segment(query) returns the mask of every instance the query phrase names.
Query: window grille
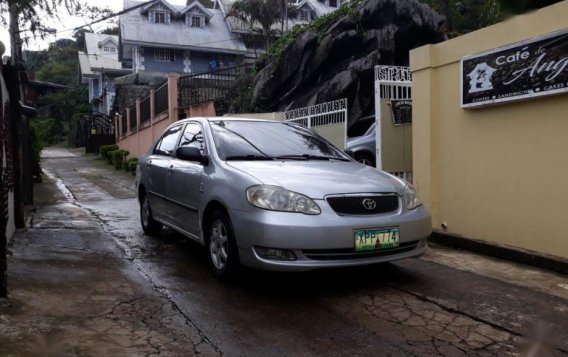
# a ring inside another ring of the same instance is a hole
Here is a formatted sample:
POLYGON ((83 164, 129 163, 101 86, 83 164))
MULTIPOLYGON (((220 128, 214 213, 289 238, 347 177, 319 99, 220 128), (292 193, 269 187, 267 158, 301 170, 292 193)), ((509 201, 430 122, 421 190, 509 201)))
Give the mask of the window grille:
POLYGON ((310 21, 310 11, 306 10, 301 10, 299 13, 299 20, 302 21, 310 21))
POLYGON ((197 16, 192 16, 191 19, 191 27, 201 27, 201 17, 197 16))
POLYGON ((173 62, 175 61, 175 57, 173 51, 170 49, 155 49, 154 52, 154 57, 155 61, 162 62, 173 62))
POLYGON ((114 46, 103 46, 103 51, 106 52, 114 52, 112 53, 116 52, 116 47, 114 46))

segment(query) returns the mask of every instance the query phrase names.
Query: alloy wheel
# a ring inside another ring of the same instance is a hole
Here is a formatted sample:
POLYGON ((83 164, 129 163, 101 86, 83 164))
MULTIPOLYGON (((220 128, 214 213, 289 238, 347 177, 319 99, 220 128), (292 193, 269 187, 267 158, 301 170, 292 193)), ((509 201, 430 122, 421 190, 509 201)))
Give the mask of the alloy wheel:
POLYGON ((209 240, 210 242, 209 244, 211 259, 216 269, 222 270, 225 266, 228 260, 228 254, 229 250, 228 241, 228 235, 227 230, 224 223, 221 220, 217 219, 212 223, 209 240))

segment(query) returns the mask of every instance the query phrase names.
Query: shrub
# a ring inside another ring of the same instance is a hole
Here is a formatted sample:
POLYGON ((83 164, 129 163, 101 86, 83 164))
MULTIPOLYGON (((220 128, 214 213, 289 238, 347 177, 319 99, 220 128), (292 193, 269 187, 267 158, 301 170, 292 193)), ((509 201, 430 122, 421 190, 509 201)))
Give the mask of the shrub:
POLYGON ((111 156, 112 162, 111 162, 117 170, 121 169, 123 166, 123 162, 125 161, 126 155, 127 157, 129 153, 127 150, 123 150, 119 149, 120 150, 115 150, 110 152, 109 155, 111 156))
POLYGON ((133 174, 131 175, 135 175, 138 163, 138 159, 136 158, 132 158, 128 160, 128 170, 133 174))
POLYGON ((114 150, 112 150, 107 152, 106 155, 106 160, 109 164, 113 165, 114 163, 114 158, 115 152, 117 152, 120 150, 118 149, 114 150))
POLYGON ((109 160, 109 155, 108 157, 109 152, 119 149, 117 145, 111 144, 113 145, 104 145, 100 146, 99 151, 101 158, 108 160, 109 160))

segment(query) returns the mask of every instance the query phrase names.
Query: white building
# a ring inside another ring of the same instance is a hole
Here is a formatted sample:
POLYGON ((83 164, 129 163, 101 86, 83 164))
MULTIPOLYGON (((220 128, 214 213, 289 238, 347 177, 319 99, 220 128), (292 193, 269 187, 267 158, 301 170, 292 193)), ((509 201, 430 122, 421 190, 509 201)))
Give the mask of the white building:
POLYGON ((119 40, 118 36, 102 34, 89 33, 85 33, 85 51, 79 51, 79 58, 81 74, 81 82, 89 85, 89 102, 92 106, 92 111, 109 115, 115 96, 115 91, 114 78, 132 73, 132 69, 124 69, 118 57, 119 47, 119 40))

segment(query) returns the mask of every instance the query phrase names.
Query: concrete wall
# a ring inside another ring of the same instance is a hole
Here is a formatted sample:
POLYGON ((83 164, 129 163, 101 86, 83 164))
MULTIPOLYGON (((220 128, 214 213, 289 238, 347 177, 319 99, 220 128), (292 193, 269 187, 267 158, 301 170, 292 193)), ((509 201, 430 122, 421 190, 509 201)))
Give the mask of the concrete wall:
MULTIPOLYGON (((168 126, 177 121, 179 116, 178 109, 178 93, 177 84, 178 76, 174 74, 168 75, 168 111, 153 117, 144 126, 140 125, 140 116, 139 112, 140 106, 140 100, 136 101, 137 113, 131 117, 127 113, 127 128, 131 127, 129 123, 132 119, 137 122, 137 130, 132 133, 129 129, 126 135, 117 138, 117 143, 120 148, 129 151, 129 158, 134 157, 139 158, 145 154, 168 126)), ((216 115, 213 101, 191 106, 181 117, 208 117, 216 115)), ((117 134, 122 133, 122 118, 120 115, 116 120, 117 134)), ((150 106, 151 112, 154 112, 155 105, 154 100, 154 90, 150 90, 150 106)))
POLYGON ((333 144, 337 147, 341 149, 345 149, 345 141, 346 137, 345 126, 347 124, 343 123, 337 123, 328 125, 312 127, 317 133, 333 144))
POLYGON ((437 45, 425 46, 411 51, 410 63, 413 74, 413 140, 414 180, 422 199, 433 215, 433 229, 440 229, 445 222, 449 233, 565 258, 568 258, 568 221, 566 217, 568 210, 568 162, 565 157, 568 150, 568 95, 566 94, 472 110, 460 109, 460 59, 465 56, 568 28, 568 0, 551 6, 437 45))
POLYGON ((381 110, 381 138, 382 170, 389 172, 408 172, 412 171, 412 125, 403 125, 395 126, 393 121, 390 100, 386 99, 382 99, 381 110))

